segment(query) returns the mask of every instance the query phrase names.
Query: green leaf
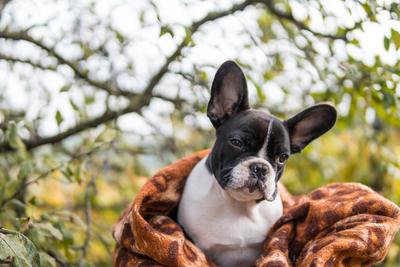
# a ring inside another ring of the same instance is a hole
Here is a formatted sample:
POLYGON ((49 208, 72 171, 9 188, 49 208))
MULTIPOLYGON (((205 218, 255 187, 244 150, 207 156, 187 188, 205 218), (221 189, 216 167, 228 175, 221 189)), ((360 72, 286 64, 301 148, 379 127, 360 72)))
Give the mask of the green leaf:
POLYGON ((264 77, 264 81, 268 81, 273 80, 277 75, 279 73, 273 70, 269 70, 265 72, 263 76, 264 77))
POLYGON ((74 173, 71 167, 69 165, 64 169, 66 170, 61 170, 61 171, 65 177, 66 177, 68 181, 73 181, 74 173))
POLYGON ((25 148, 25 146, 18 134, 18 131, 16 123, 14 121, 10 121, 7 126, 6 138, 7 138, 9 145, 15 149, 19 149, 20 150, 25 148))
POLYGON ((69 100, 71 107, 72 107, 74 111, 79 112, 80 110, 78 106, 76 105, 72 99, 69 100))
POLYGON ((18 179, 21 180, 26 178, 32 171, 33 167, 31 162, 27 161, 26 161, 22 163, 18 174, 18 179))
POLYGON ((64 120, 62 115, 60 111, 58 109, 55 116, 56 121, 58 126, 60 126, 60 125, 63 121, 64 120))
POLYGON ((200 80, 203 82, 207 82, 208 81, 208 77, 206 72, 202 71, 200 73, 200 80))
POLYGON ((260 85, 256 83, 254 83, 254 85, 256 89, 257 95, 259 99, 259 102, 262 103, 266 100, 266 97, 260 85))
POLYGON ((145 11, 143 10, 141 10, 139 14, 139 20, 141 23, 142 25, 145 21, 145 11))
POLYGON ((366 2, 362 4, 362 6, 364 10, 367 14, 371 21, 376 21, 375 11, 372 7, 370 1, 366 1, 366 2))
POLYGON ((10 200, 9 204, 10 204, 16 209, 21 209, 25 208, 26 204, 21 201, 17 199, 14 199, 10 200))
POLYGON ((80 266, 85 267, 90 267, 93 265, 91 263, 84 259, 80 262, 80 266))
POLYGON ((393 29, 391 31, 391 35, 396 48, 397 49, 399 49, 400 47, 400 33, 393 29))
POLYGON ((74 174, 74 178, 76 182, 81 183, 82 179, 81 178, 81 165, 79 165, 76 169, 74 174))
POLYGON ((390 43, 390 39, 385 36, 384 39, 384 47, 386 51, 389 49, 390 43))
POLYGON ((66 85, 62 86, 59 92, 61 93, 64 92, 68 92, 72 86, 71 84, 64 84, 66 85))
POLYGON ((25 267, 33 267, 40 266, 40 257, 36 247, 27 237, 20 233, 9 230, 4 229, 0 229, 0 260, 9 260, 12 262, 12 266, 25 267))
POLYGON ((36 196, 31 197, 28 201, 28 203, 32 205, 36 205, 37 204, 37 200, 36 196))
POLYGON ((368 15, 372 15, 373 13, 370 5, 367 1, 366 3, 363 3, 362 5, 364 9, 368 15))
POLYGON ((21 183, 19 180, 11 178, 3 185, 1 194, 0 193, 0 198, 5 199, 6 199, 13 196, 14 193, 21 187, 21 183))
POLYGON ((47 222, 43 223, 35 223, 34 226, 42 235, 49 237, 53 237, 57 239, 58 240, 62 240, 63 238, 63 236, 59 229, 55 228, 51 223, 47 222))
POLYGON ((256 91, 258 98, 258 103, 262 103, 266 100, 266 96, 263 91, 261 86, 255 81, 250 77, 247 78, 252 82, 256 89, 256 91))
POLYGON ((185 38, 184 40, 185 44, 189 46, 194 44, 192 37, 192 31, 191 29, 187 27, 186 29, 185 27, 185 38))
POLYGON ((90 95, 86 95, 84 99, 85 104, 86 104, 88 105, 93 103, 95 99, 94 96, 90 95))
POLYGON ((121 32, 117 31, 115 31, 116 36, 119 42, 122 43, 125 41, 125 37, 124 36, 121 32))
POLYGON ((167 34, 170 34, 172 38, 173 36, 174 38, 174 34, 171 28, 167 25, 163 25, 163 27, 162 25, 160 29, 160 33, 159 37, 160 36, 167 34))
POLYGON ((63 239, 62 243, 67 247, 73 245, 74 243, 74 238, 73 234, 69 229, 65 228, 60 228, 63 230, 61 230, 63 234, 63 239))
POLYGON ((46 253, 42 252, 39 252, 40 258, 40 266, 43 267, 56 267, 57 265, 55 259, 46 253))

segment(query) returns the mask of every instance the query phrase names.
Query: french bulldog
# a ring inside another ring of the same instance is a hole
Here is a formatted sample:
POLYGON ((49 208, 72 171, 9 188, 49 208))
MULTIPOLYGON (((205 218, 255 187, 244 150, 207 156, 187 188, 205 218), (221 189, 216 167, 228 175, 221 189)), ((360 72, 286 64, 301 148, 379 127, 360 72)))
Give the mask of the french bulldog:
POLYGON ((224 267, 239 266, 253 266, 262 251, 263 243, 270 228, 282 216, 283 208, 277 185, 289 156, 299 152, 312 141, 332 128, 336 120, 336 111, 332 106, 325 104, 315 105, 286 120, 281 120, 265 112, 251 109, 249 105, 246 79, 240 67, 234 61, 227 61, 220 66, 212 83, 211 96, 207 110, 207 115, 216 130, 216 140, 209 155, 196 165, 187 179, 178 208, 177 220, 191 239, 211 260, 224 267))

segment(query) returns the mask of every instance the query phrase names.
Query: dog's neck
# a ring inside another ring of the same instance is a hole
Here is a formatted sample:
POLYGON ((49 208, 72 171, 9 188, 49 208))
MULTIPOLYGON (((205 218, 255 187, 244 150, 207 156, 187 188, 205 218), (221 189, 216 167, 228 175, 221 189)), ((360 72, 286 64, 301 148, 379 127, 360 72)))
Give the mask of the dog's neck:
POLYGON ((279 194, 274 201, 270 202, 266 201, 257 202, 253 200, 244 202, 235 200, 224 190, 220 186, 213 175, 206 166, 207 159, 203 159, 195 167, 192 171, 187 180, 179 207, 178 214, 178 220, 195 243, 198 246, 210 257, 216 261, 220 266, 251 266, 260 255, 265 237, 270 228, 282 214, 282 203, 279 194))

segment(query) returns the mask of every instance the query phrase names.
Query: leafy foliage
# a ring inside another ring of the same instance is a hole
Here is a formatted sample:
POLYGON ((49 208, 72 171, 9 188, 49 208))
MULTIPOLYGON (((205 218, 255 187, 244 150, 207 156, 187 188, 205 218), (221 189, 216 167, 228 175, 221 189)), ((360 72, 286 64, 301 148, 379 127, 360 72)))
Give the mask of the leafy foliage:
POLYGON ((20 233, 4 229, 1 229, 0 236, 0 257, 2 261, 10 263, 15 266, 27 266, 31 267, 35 266, 39 266, 40 262, 40 257, 36 248, 34 244, 27 237, 20 233))

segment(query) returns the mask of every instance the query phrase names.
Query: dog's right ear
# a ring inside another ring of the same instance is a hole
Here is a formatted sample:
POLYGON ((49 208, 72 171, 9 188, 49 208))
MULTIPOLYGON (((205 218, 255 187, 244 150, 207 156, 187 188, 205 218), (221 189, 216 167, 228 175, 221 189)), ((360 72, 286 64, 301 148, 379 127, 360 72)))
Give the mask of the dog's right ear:
POLYGON ((234 61, 225 61, 220 67, 216 73, 212 84, 211 93, 211 98, 208 104, 207 115, 215 128, 217 128, 226 120, 242 111, 249 109, 247 86, 245 77, 239 66, 234 61))

